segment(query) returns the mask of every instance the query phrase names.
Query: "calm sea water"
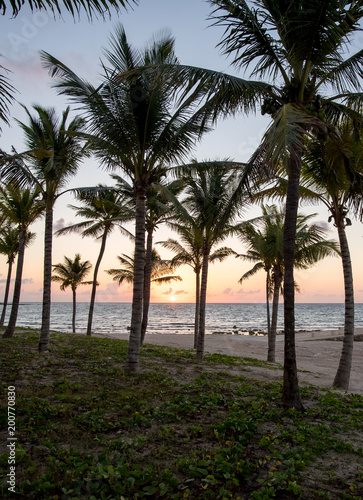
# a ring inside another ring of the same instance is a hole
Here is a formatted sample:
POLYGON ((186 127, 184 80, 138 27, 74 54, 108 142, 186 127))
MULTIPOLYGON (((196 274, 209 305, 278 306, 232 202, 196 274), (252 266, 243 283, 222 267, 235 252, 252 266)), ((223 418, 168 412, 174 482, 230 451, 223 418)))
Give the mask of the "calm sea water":
MULTIPOLYGON (((266 331, 266 304, 244 303, 234 304, 207 304, 206 325, 206 333, 236 331, 247 331, 255 329, 266 331)), ((154 333, 193 334, 194 304, 169 304, 151 304, 150 308, 148 334, 154 333)), ((344 323, 344 304, 296 304, 296 330, 324 330, 342 327, 344 323)), ((127 333, 131 315, 131 303, 96 303, 94 312, 93 331, 101 333, 127 333)), ((71 332, 72 303, 53 303, 51 313, 51 329, 66 332, 71 332)), ((41 303, 21 303, 19 310, 17 326, 37 328, 41 326, 41 303)), ((77 303, 77 309, 76 328, 79 333, 85 332, 87 324, 89 303, 77 303)), ((356 304, 355 311, 355 327, 363 327, 363 304, 356 304)), ((280 304, 278 330, 283 330, 283 304, 280 304)), ((10 314, 10 306, 6 313, 10 314)))

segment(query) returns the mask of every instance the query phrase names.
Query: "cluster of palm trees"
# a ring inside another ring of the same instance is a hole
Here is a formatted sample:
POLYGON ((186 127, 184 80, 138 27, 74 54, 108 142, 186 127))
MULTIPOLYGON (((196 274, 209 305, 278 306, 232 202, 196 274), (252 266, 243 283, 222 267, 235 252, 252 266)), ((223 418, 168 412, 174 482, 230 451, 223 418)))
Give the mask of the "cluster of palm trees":
MULTIPOLYGON (((268 348, 267 361, 275 362, 275 351, 277 328, 279 297, 281 292, 283 293, 284 263, 283 247, 284 219, 283 214, 275 205, 262 207, 264 217, 261 221, 262 228, 252 224, 247 224, 238 231, 238 238, 248 247, 247 254, 236 255, 238 257, 256 264, 240 278, 239 283, 241 283, 262 269, 266 272, 266 294, 267 314, 268 348), (271 322, 269 300, 270 296, 273 296, 271 322)), ((295 269, 306 269, 326 257, 339 254, 338 244, 334 241, 327 239, 327 230, 309 222, 316 214, 305 216, 298 213, 294 264, 295 269)), ((257 199, 262 195, 258 192, 257 199)))
MULTIPOLYGON (((338 387, 348 388, 354 326, 352 315, 353 293, 349 251, 344 231, 350 206, 360 217, 362 193, 361 152, 363 51, 346 55, 346 46, 360 26, 363 10, 362 2, 263 1, 211 0, 215 8, 213 15, 215 24, 225 27, 221 46, 237 68, 251 73, 257 80, 249 80, 206 69, 180 65, 175 55, 173 38, 163 37, 140 52, 131 46, 122 27, 117 28, 105 53, 101 85, 93 86, 46 52, 41 57, 50 74, 58 79, 55 87, 82 110, 83 117, 74 120, 68 130, 65 126, 66 113, 63 117, 60 134, 53 133, 51 113, 36 107, 37 120, 28 113, 31 126, 20 124, 27 137, 27 152, 22 155, 3 155, 2 179, 7 183, 14 182, 21 186, 37 186, 45 208, 46 220, 43 313, 39 350, 47 350, 49 341, 52 212, 55 201, 62 191, 65 180, 75 172, 81 157, 92 152, 102 166, 112 170, 120 169, 128 177, 134 200, 135 230, 134 278, 130 338, 126 366, 129 371, 137 371, 142 335, 143 306, 148 306, 147 295, 151 264, 153 223, 147 220, 147 206, 154 197, 157 206, 159 194, 175 205, 178 215, 170 222, 189 246, 191 236, 198 242, 199 248, 189 248, 196 274, 201 273, 199 301, 197 348, 198 358, 202 357, 204 342, 203 334, 208 266, 213 246, 225 239, 222 230, 231 235, 238 224, 236 219, 249 196, 264 190, 277 196, 284 196, 285 208, 282 249, 283 267, 285 354, 282 400, 285 405, 303 409, 298 384, 295 347, 295 280, 297 226, 300 195, 307 199, 326 203, 337 226, 343 263, 346 297, 345 333, 341 362, 335 381, 338 387), (229 162, 187 166, 185 197, 177 201, 177 194, 167 191, 161 182, 170 166, 184 162, 196 141, 215 124, 217 119, 241 112, 247 114, 260 109, 272 118, 258 149, 246 165, 229 162), (204 207, 199 194, 209 192, 212 203, 204 207), (65 156, 63 147, 69 143, 73 155, 65 156), (187 222, 186 229, 178 229, 182 215, 187 222), (212 214, 214 207, 218 207, 216 220, 212 214), (197 253, 201 260, 194 264, 197 253)), ((219 259, 230 250, 222 249, 219 259)))

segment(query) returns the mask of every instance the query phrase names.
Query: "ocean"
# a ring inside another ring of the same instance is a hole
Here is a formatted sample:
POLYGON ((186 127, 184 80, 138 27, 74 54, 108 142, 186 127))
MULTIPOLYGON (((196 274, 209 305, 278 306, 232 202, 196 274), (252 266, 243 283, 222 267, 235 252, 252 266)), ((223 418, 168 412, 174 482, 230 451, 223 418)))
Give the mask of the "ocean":
MULTIPOLYGON (((211 334, 215 332, 247 332, 253 330, 266 331, 266 305, 261 303, 209 303, 206 309, 206 333, 211 334)), ((148 334, 158 333, 179 334, 194 334, 194 304, 184 303, 154 303, 150 305, 148 334)), ((336 329, 344 326, 344 304, 334 304, 330 303, 322 304, 298 304, 296 306, 296 330, 321 330, 336 329)), ((100 333, 127 333, 131 315, 131 303, 96 303, 94 312, 93 325, 93 331, 100 333)), ((72 329, 72 303, 58 302, 52 304, 51 315, 51 329, 69 333, 72 329)), ((42 303, 20 303, 17 326, 37 328, 41 327, 41 317, 42 303)), ((77 303, 76 330, 79 333, 86 333, 89 303, 77 303)), ((363 327, 363 303, 355 304, 355 327, 363 327)), ((278 330, 283 330, 283 304, 279 305, 279 313, 278 330)), ((7 307, 7 318, 10 313, 10 306, 7 307)))

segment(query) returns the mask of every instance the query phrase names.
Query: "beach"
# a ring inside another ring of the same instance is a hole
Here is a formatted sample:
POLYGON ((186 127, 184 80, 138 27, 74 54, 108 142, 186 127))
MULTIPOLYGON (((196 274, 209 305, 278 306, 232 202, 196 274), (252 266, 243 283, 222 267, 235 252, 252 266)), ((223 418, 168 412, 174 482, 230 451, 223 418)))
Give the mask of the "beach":
MULTIPOLYGON (((296 333, 296 350, 300 384, 314 385, 325 388, 331 388, 338 366, 342 348, 341 341, 343 330, 333 330, 301 332, 296 333)), ((213 334, 205 336, 205 352, 252 358, 265 361, 267 357, 267 337, 263 336, 235 335, 231 334, 213 334)), ((355 340, 354 345, 352 367, 350 381, 349 392, 363 395, 363 342, 355 340)), ((193 335, 181 334, 158 334, 146 334, 145 343, 185 349, 193 349, 193 335)), ((264 381, 282 381, 282 369, 272 370, 268 368, 254 366, 245 368, 249 377, 264 381)), ((284 335, 278 335, 276 343, 276 362, 283 364, 284 335)), ((102 334, 101 336, 128 340, 128 334, 102 334)), ((355 328, 355 335, 357 339, 363 337, 363 328, 355 328)))

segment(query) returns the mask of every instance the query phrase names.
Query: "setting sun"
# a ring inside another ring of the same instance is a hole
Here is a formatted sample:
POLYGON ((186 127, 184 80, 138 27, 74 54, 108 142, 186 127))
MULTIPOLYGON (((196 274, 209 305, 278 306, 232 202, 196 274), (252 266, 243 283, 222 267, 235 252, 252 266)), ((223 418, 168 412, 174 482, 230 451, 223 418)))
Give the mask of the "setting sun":
POLYGON ((175 300, 176 300, 174 296, 171 296, 170 299, 171 302, 175 302, 175 300))

